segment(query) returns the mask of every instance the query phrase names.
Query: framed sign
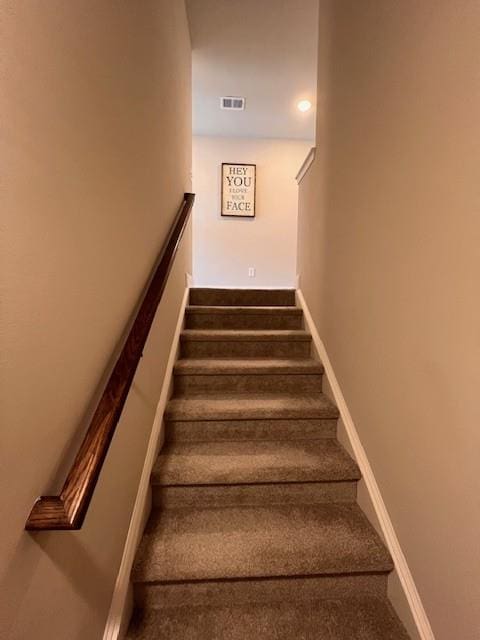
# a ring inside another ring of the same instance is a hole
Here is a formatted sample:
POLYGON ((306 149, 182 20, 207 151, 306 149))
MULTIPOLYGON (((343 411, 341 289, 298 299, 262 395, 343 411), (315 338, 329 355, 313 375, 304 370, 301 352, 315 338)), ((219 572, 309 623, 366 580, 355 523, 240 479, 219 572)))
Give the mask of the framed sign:
POLYGON ((256 165, 252 164, 226 163, 222 163, 222 184, 221 207, 221 215, 225 217, 255 217, 256 172, 256 165))

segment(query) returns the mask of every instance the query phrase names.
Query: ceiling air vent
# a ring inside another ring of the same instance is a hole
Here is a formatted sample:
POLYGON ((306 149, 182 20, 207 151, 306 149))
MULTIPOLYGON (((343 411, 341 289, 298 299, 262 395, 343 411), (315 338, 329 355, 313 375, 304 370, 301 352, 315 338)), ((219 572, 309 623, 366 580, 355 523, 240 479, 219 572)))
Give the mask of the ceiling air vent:
POLYGON ((221 109, 228 110, 245 110, 245 98, 239 97, 220 97, 220 105, 221 109))

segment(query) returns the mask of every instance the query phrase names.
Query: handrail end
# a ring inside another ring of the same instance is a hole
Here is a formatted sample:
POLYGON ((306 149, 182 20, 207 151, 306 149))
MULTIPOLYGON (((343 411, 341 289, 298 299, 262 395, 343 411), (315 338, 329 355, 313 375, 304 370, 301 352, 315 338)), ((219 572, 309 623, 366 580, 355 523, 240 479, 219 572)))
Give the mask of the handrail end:
POLYGON ((36 500, 25 525, 25 530, 30 531, 55 530, 76 530, 80 528, 81 524, 73 520, 67 510, 64 502, 60 496, 42 496, 36 500))

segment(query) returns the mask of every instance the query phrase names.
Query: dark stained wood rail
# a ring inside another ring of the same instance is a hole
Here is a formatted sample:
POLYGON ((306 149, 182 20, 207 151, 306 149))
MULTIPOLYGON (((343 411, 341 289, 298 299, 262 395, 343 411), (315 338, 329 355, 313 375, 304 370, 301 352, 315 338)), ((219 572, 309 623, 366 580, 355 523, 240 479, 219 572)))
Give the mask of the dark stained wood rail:
POLYGON ((194 202, 194 194, 186 193, 181 207, 174 221, 155 265, 153 274, 130 331, 104 390, 89 426, 86 435, 59 495, 40 497, 34 505, 26 523, 26 530, 73 530, 81 528, 104 461, 124 405, 147 338, 160 301, 194 202))

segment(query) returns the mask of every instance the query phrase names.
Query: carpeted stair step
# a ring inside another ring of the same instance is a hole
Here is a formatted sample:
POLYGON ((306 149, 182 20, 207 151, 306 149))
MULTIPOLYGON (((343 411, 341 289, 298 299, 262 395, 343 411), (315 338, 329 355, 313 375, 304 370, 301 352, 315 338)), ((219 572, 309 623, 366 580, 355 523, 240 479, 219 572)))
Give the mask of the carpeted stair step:
POLYGON ((187 395, 175 397, 168 402, 164 416, 167 421, 217 420, 263 420, 296 419, 322 419, 333 420, 338 418, 338 410, 323 393, 313 393, 304 395, 290 394, 223 394, 187 395))
POLYGON ((258 483, 284 483, 359 480, 360 476, 358 466, 338 442, 333 440, 278 442, 273 441, 219 442, 170 444, 165 446, 158 458, 152 473, 152 484, 165 486, 178 485, 220 485, 258 483))
POLYGON ((179 360, 175 366, 174 372, 175 390, 177 394, 218 393, 227 393, 231 392, 240 393, 284 392, 291 393, 297 392, 304 393, 321 391, 323 367, 319 362, 312 359, 296 359, 292 360, 272 359, 215 359, 187 359, 179 360))
POLYGON ((260 419, 208 420, 167 420, 165 436, 167 442, 203 442, 218 441, 273 440, 281 441, 286 440, 315 440, 336 437, 337 419, 260 419))
POLYGON ((291 441, 277 442, 271 441, 188 443, 165 446, 154 467, 151 481, 154 506, 172 507, 201 505, 207 506, 286 504, 337 502, 353 502, 356 497, 356 482, 361 477, 357 466, 337 441, 332 440, 314 441, 291 441))
POLYGON ((385 573, 391 571, 393 567, 390 556, 377 534, 357 505, 332 503, 317 505, 287 505, 219 507, 201 507, 153 510, 138 552, 132 575, 134 583, 148 583, 300 576, 342 576, 346 574, 385 573))
POLYGON ((273 289, 269 290, 255 289, 225 289, 203 288, 194 288, 190 290, 189 305, 213 306, 295 306, 295 290, 285 289, 273 289))
POLYGON ((303 329, 303 314, 301 309, 297 307, 242 307, 214 306, 189 306, 186 310, 186 329, 225 329, 286 330, 303 329))
POLYGON ((221 605, 180 606, 161 609, 154 608, 136 613, 127 640, 241 640, 256 638, 266 640, 408 640, 408 636, 387 598, 371 597, 313 600, 299 602, 276 600, 268 602, 252 602, 241 604, 234 601, 221 605))
POLYGON ((287 602, 299 604, 326 599, 349 599, 363 597, 383 598, 387 592, 388 574, 382 573, 342 574, 311 576, 294 576, 271 578, 260 578, 167 582, 136 582, 135 587, 135 600, 138 606, 165 609, 178 607, 231 606, 259 603, 287 602))
POLYGON ((306 358, 310 356, 311 344, 311 337, 305 330, 264 330, 260 331, 252 330, 192 330, 188 329, 181 333, 180 340, 182 357, 201 358, 233 358, 252 357, 260 358, 264 357, 277 358, 306 358))
POLYGON ((135 600, 138 606, 166 609, 181 606, 232 606, 257 603, 287 602, 299 604, 326 599, 349 599, 363 597, 383 598, 387 592, 388 573, 377 573, 321 575, 317 576, 294 576, 271 578, 260 578, 167 582, 136 582, 135 587, 135 600))

